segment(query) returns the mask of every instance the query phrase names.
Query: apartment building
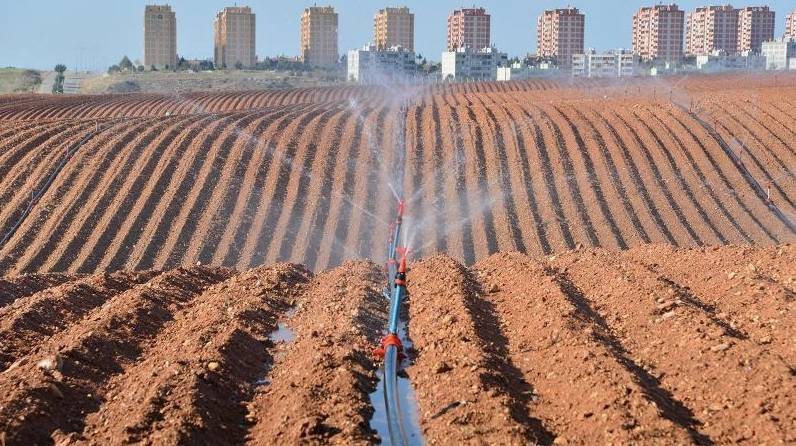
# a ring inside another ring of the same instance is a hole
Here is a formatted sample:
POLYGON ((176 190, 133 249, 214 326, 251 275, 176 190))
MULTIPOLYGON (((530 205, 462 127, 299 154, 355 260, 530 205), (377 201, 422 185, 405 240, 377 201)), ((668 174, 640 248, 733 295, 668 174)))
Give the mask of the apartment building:
POLYGON ((653 61, 665 63, 677 63, 681 61, 683 56, 685 13, 675 4, 668 5, 657 5, 650 7, 642 7, 633 15, 633 26, 632 47, 633 51, 642 61, 653 61))
POLYGON ((337 64, 339 59, 338 44, 338 15, 331 6, 318 7, 314 6, 305 9, 301 17, 300 46, 302 61, 306 64, 314 66, 328 66, 337 64))
POLYGON ((789 37, 783 37, 782 39, 767 41, 762 43, 761 54, 765 58, 766 70, 796 70, 796 40, 789 37))
POLYGON ((453 11, 448 17, 447 38, 447 48, 448 52, 455 51, 459 48, 468 48, 480 50, 491 46, 491 18, 484 8, 464 8, 453 11))
POLYGON ((784 36, 787 40, 789 38, 796 39, 796 10, 794 10, 786 17, 785 28, 785 32, 784 36))
POLYGON ((497 76, 498 68, 509 66, 507 53, 503 53, 492 47, 483 48, 479 50, 469 47, 460 47, 453 51, 442 52, 441 61, 441 72, 443 80, 476 80, 493 81, 497 80, 497 76))
POLYGON ((560 68, 567 70, 571 68, 573 54, 584 54, 584 39, 585 17, 577 8, 546 10, 539 17, 537 23, 538 48, 537 55, 542 58, 548 58, 556 60, 560 68))
POLYGON ((760 54, 763 42, 773 40, 775 27, 775 12, 770 10, 768 6, 756 6, 754 7, 745 7, 738 10, 738 52, 743 53, 748 52, 760 54))
POLYGON ((378 11, 374 18, 374 43, 377 49, 384 50, 395 47, 399 47, 404 48, 410 51, 414 51, 414 14, 410 12, 409 7, 388 7, 378 11))
POLYGON ((169 5, 146 5, 144 17, 144 64, 147 69, 154 67, 158 69, 171 68, 175 68, 177 63, 176 36, 176 16, 169 5))
POLYGON ((399 81, 406 80, 416 75, 417 67, 415 60, 415 53, 409 49, 397 46, 381 50, 374 45, 368 45, 361 49, 348 51, 347 60, 347 71, 348 79, 355 82, 377 84, 388 81, 399 81))
POLYGON ((633 76, 635 74, 637 57, 632 51, 621 49, 613 50, 606 53, 597 53, 594 49, 590 49, 584 53, 573 55, 571 72, 573 77, 606 78, 612 78, 633 76))
POLYGON ((739 11, 730 5, 710 6, 700 7, 688 14, 687 23, 686 46, 686 54, 695 56, 712 54, 719 52, 732 55, 738 53, 738 23, 739 11))
POLYGON ((214 21, 214 63, 216 67, 227 68, 240 67, 249 68, 256 66, 256 44, 255 40, 256 28, 255 16, 250 7, 227 7, 218 13, 214 21))

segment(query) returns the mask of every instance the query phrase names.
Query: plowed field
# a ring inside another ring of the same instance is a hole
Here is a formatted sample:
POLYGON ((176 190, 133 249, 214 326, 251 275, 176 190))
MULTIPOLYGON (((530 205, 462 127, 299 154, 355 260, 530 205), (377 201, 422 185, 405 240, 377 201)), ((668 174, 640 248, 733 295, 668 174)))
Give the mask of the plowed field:
POLYGON ((384 333, 388 303, 381 292, 386 280, 378 263, 383 261, 399 192, 407 201, 403 239, 410 247, 408 334, 413 342, 406 371, 417 398, 414 417, 427 444, 796 444, 796 347, 794 343, 796 274, 796 75, 670 78, 623 83, 544 81, 420 86, 411 88, 349 87, 191 95, 0 96, 0 444, 371 444, 380 440, 373 419, 378 365, 370 354, 384 333))
MULTIPOLYGON (((537 259, 518 253, 492 255, 469 268, 447 256, 435 256, 410 264, 408 331, 414 342, 408 374, 416 392, 419 424, 427 444, 630 444, 775 444, 796 442, 796 350, 793 343, 796 249, 736 247, 677 250, 662 246, 650 246, 621 252, 583 250, 537 259)), ((367 396, 376 389, 376 365, 370 354, 386 323, 386 302, 380 293, 385 279, 377 265, 359 261, 316 274, 292 264, 278 264, 240 272, 218 267, 191 267, 159 272, 98 274, 85 276, 23 276, 0 285, 5 301, 0 310, 0 431, 6 444, 118 444, 136 442, 151 444, 369 444, 379 439, 368 423, 374 411, 367 396), (292 336, 279 340, 272 336, 278 325, 292 330, 292 336)))
POLYGON ((796 91, 789 78, 752 78, 705 77, 630 84, 529 82, 438 85, 398 91, 386 88, 348 87, 181 96, 135 95, 71 97, 7 96, 0 103, 0 270, 8 274, 163 269, 199 263, 244 269, 281 260, 300 263, 315 271, 334 267, 346 259, 381 258, 386 242, 386 225, 395 210, 390 188, 402 190, 408 199, 409 233, 416 256, 443 252, 469 265, 492 253, 515 250, 533 255, 549 254, 579 247, 622 249, 656 241, 682 247, 731 244, 773 245, 793 241, 796 228, 796 132, 796 91))

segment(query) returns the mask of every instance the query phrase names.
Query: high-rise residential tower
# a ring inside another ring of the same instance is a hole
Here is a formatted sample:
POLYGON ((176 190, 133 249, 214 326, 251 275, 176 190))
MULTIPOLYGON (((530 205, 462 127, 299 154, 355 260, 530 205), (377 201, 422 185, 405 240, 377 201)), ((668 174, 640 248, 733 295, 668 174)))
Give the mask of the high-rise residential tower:
POLYGON ((331 6, 320 7, 314 6, 305 9, 301 17, 301 32, 300 41, 302 61, 306 64, 316 66, 327 66, 337 64, 339 59, 338 46, 338 15, 331 6))
POLYGON ((476 50, 480 50, 491 46, 491 17, 484 8, 464 8, 453 11, 448 17, 447 34, 447 51, 454 51, 459 48, 471 48, 476 50))
POLYGON ((414 52, 414 14, 411 13, 408 7, 388 7, 378 11, 374 18, 374 44, 378 50, 382 50, 399 46, 414 52))
POLYGON ((745 7, 738 10, 738 52, 742 53, 748 51, 758 54, 761 52, 762 42, 769 41, 774 39, 775 22, 775 12, 770 10, 768 6, 757 6, 755 7, 745 7))
POLYGON ((791 38, 796 39, 796 10, 794 10, 786 17, 785 30, 784 38, 788 39, 791 38))
POLYGON ((717 51, 722 51, 729 55, 738 54, 738 23, 739 11, 728 4, 722 6, 712 6, 700 7, 688 14, 687 22, 686 49, 687 54, 696 56, 709 55, 717 51))
POLYGON ((249 7, 239 7, 227 7, 218 13, 214 21, 214 39, 215 43, 214 60, 216 67, 232 68, 238 66, 246 68, 254 67, 256 63, 256 45, 255 41, 256 27, 255 15, 249 7))
POLYGON ((584 53, 584 39, 585 17, 577 8, 545 10, 539 17, 537 23, 538 47, 538 57, 555 59, 560 68, 567 70, 571 68, 573 55, 584 53))
POLYGON ((644 61, 673 62, 680 62, 683 56, 684 27, 685 13, 675 4, 668 5, 658 5, 640 8, 633 17, 633 35, 632 40, 633 52, 644 61))
POLYGON ((176 36, 176 16, 169 5, 145 5, 144 28, 144 64, 147 69, 154 67, 158 69, 169 68, 175 68, 177 63, 176 36))

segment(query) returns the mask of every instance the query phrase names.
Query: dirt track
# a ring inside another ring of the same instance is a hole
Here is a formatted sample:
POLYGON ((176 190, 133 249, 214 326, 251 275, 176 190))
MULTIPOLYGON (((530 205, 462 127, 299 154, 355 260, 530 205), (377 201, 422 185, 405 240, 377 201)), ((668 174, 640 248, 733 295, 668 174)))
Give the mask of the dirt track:
POLYGON ((796 239, 796 179, 791 169, 796 161, 794 138, 796 91, 783 77, 775 87, 772 77, 739 78, 729 90, 730 77, 697 78, 633 84, 484 83, 426 87, 403 93, 407 108, 383 89, 348 87, 221 94, 92 96, 77 99, 9 96, 0 102, 0 236, 12 235, 0 248, 0 271, 10 274, 33 272, 92 272, 108 270, 166 269, 198 262, 244 269, 278 261, 298 262, 318 272, 350 259, 380 258, 387 238, 383 228, 395 210, 387 182, 408 196, 411 233, 417 255, 445 253, 470 265, 494 252, 515 250, 542 256, 582 246, 616 249, 661 242, 683 247, 730 244, 775 245, 796 239), (75 149, 60 170, 56 169, 69 149, 75 149))
MULTIPOLYGON (((796 354, 792 341, 796 251, 791 245, 774 248, 735 247, 675 250, 665 246, 649 246, 622 252, 580 250, 536 260, 520 253, 497 253, 468 269, 450 257, 436 256, 410 264, 409 334, 414 342, 413 363, 407 370, 418 399, 421 429, 427 444, 528 444, 786 444, 796 441, 796 411, 794 377, 796 354)), ((156 273, 97 275, 84 277, 26 276, 26 284, 50 283, 52 287, 34 292, 40 285, 21 286, 22 277, 0 285, 0 293, 19 296, 2 308, 3 371, 0 375, 0 429, 6 444, 111 444, 145 441, 151 444, 370 444, 378 439, 367 423, 374 412, 367 395, 376 388, 376 365, 371 355, 386 322, 386 302, 380 291, 384 278, 376 264, 350 261, 335 269, 315 275, 296 265, 276 264, 239 273, 222 268, 192 267, 156 273), (292 336, 277 341, 269 338, 280 323, 292 330, 292 336)))

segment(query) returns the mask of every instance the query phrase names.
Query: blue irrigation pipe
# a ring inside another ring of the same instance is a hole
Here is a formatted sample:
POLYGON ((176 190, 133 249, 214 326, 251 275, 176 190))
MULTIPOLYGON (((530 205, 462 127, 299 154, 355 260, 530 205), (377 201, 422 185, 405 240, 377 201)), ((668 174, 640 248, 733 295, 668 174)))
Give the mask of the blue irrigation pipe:
POLYGON ((391 444, 395 446, 402 445, 406 446, 409 444, 399 400, 397 375, 402 349, 397 335, 401 304, 406 292, 406 259, 404 254, 396 274, 390 306, 388 334, 384 341, 391 338, 392 342, 385 342, 384 385, 384 396, 391 444))
POLYGON ((405 203, 401 200, 399 203, 398 211, 395 223, 391 227, 390 243, 388 251, 387 274, 388 272, 388 288, 391 296, 393 294, 395 278, 397 273, 396 255, 400 241, 400 234, 403 218, 403 214, 405 207, 405 203))

